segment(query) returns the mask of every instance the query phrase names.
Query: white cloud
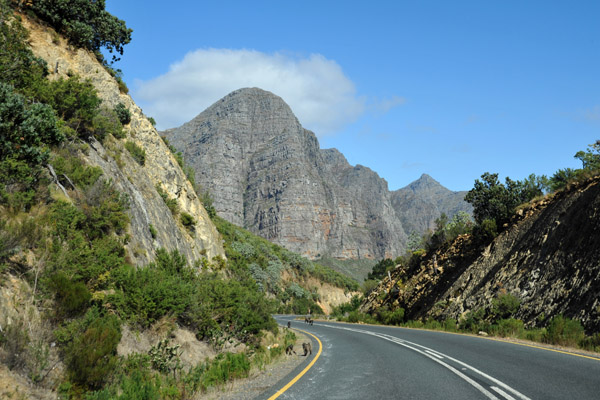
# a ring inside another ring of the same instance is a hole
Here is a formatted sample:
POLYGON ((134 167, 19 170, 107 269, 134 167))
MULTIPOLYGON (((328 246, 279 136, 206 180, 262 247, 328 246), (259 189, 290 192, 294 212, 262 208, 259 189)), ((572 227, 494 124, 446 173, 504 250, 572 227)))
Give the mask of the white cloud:
MULTIPOLYGON (((136 82, 135 98, 142 106, 146 114, 155 118, 160 129, 178 126, 190 120, 219 99, 234 90, 245 87, 257 87, 270 91, 284 99, 290 106, 302 125, 320 135, 331 133, 354 121, 366 110, 365 99, 357 95, 353 82, 346 77, 338 64, 318 54, 313 54, 306 58, 295 57, 279 53, 267 54, 252 50, 201 49, 189 53, 180 61, 172 65, 166 74, 150 80, 136 82)), ((400 103, 399 97, 382 102, 382 107, 386 110, 400 103)))

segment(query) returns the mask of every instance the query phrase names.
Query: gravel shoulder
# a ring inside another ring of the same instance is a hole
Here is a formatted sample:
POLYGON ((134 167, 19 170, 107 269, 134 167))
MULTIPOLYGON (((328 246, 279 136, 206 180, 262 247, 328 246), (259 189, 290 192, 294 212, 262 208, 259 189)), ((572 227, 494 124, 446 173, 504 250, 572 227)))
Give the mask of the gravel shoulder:
MULTIPOLYGON (((294 355, 288 356, 284 354, 279 359, 268 365, 263 370, 255 369, 252 370, 249 377, 244 379, 235 380, 223 386, 217 388, 213 388, 206 393, 199 395, 195 399, 218 400, 250 400, 258 397, 285 377, 301 364, 309 359, 300 355, 294 355)), ((311 341, 307 336, 295 330, 297 338, 294 348, 297 354, 301 354, 302 342, 311 341)))

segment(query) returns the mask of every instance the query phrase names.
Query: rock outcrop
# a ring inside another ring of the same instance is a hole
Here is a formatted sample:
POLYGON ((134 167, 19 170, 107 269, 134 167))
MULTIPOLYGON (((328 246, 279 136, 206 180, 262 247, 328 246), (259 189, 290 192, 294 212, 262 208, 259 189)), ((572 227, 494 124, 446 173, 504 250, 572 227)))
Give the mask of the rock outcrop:
MULTIPOLYGON (((352 167, 337 149, 320 149, 316 135, 302 127, 290 108, 280 97, 257 88, 247 88, 235 91, 220 100, 186 124, 163 132, 172 144, 183 153, 184 159, 195 169, 197 181, 213 196, 218 214, 233 223, 242 226, 263 237, 312 259, 317 259, 325 256, 340 259, 378 259, 397 256, 403 252, 407 235, 402 219, 409 221, 412 214, 403 207, 403 189, 393 194, 389 192, 387 182, 370 169, 360 165, 352 167)), ((415 211, 424 221, 412 223, 420 233, 427 229, 442 210, 435 200, 422 198, 418 187, 410 190, 415 202, 431 207, 431 214, 426 217, 427 210, 415 211)))
POLYGON ((41 26, 24 17, 23 23, 30 32, 29 42, 34 53, 45 60, 52 69, 51 80, 77 73, 82 79, 90 79, 97 90, 103 106, 111 108, 122 102, 131 114, 131 122, 126 126, 127 138, 120 140, 109 137, 103 144, 96 141, 90 142, 90 149, 80 155, 89 165, 102 167, 104 178, 110 180, 118 191, 127 195, 129 200, 130 228, 131 239, 126 247, 130 258, 136 265, 144 265, 153 259, 156 248, 177 249, 189 259, 194 260, 204 256, 211 258, 224 253, 219 235, 194 190, 168 148, 163 142, 155 129, 129 95, 120 92, 117 82, 103 67, 92 53, 83 49, 73 49, 49 27, 41 26), (195 232, 190 232, 171 213, 156 190, 159 185, 169 197, 177 199, 179 209, 193 216, 196 222, 195 232), (142 148, 146 154, 144 167, 138 165, 124 148, 125 140, 132 141, 142 148), (151 224, 154 228, 154 233, 148 228, 151 224))
POLYGON ((600 176, 533 203, 518 212, 509 226, 487 247, 477 246, 469 236, 461 236, 450 246, 433 254, 425 255, 420 264, 409 267, 398 266, 391 274, 391 281, 387 276, 377 289, 370 294, 362 306, 362 311, 371 312, 382 306, 405 308, 407 319, 424 319, 432 317, 442 320, 449 318, 459 319, 468 311, 490 308, 492 302, 498 295, 508 293, 518 298, 522 304, 514 317, 523 320, 527 326, 545 325, 549 319, 559 314, 579 320, 588 332, 598 332, 600 328, 600 218, 600 176))

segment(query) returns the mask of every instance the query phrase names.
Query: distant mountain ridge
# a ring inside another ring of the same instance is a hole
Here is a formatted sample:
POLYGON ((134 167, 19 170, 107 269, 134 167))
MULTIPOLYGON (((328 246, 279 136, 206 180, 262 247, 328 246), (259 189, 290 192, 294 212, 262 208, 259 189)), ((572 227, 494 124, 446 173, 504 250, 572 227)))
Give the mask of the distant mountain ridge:
POLYGON ((463 191, 455 192, 448 189, 443 186, 429 175, 423 174, 420 178, 407 186, 398 190, 392 192, 392 204, 398 215, 407 233, 417 232, 422 233, 435 228, 435 219, 439 217, 443 213, 451 217, 461 211, 472 214, 472 207, 463 200, 467 192, 463 191))
POLYGON ((408 234, 413 231, 424 232, 443 211, 450 215, 459 210, 469 210, 469 205, 462 200, 465 192, 450 192, 426 174, 407 187, 394 192, 389 192, 387 182, 370 169, 362 165, 351 166, 343 155, 337 149, 321 149, 314 133, 302 127, 290 108, 279 96, 257 88, 245 88, 232 92, 180 127, 162 132, 195 170, 197 182, 211 193, 218 214, 228 220, 289 249, 313 259, 327 256, 339 259, 377 259, 396 256, 403 253, 408 234))

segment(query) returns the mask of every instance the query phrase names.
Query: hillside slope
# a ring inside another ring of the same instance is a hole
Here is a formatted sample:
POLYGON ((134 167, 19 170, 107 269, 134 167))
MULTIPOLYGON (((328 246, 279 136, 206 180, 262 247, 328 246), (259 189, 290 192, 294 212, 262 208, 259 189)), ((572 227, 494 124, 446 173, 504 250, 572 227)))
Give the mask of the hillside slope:
POLYGON ((52 29, 25 18, 23 22, 30 33, 29 42, 34 54, 44 59, 51 68, 50 80, 75 74, 84 79, 89 78, 98 92, 104 106, 113 107, 122 102, 131 114, 131 121, 125 128, 127 132, 126 140, 134 142, 144 150, 146 155, 144 166, 139 166, 124 147, 125 141, 110 138, 103 144, 92 139, 88 151, 80 154, 88 165, 101 167, 105 178, 112 181, 117 191, 127 194, 130 204, 129 210, 131 240, 126 247, 130 259, 139 266, 152 261, 156 248, 164 248, 170 251, 176 249, 193 261, 205 255, 210 258, 224 254, 219 235, 194 190, 179 165, 150 122, 129 95, 120 92, 117 81, 106 71, 91 52, 83 49, 75 49, 67 45, 64 38, 57 37, 52 29), (180 210, 193 216, 196 220, 195 235, 191 234, 170 211, 157 191, 156 186, 161 187, 171 199, 175 199, 180 210), (148 226, 153 225, 156 231, 154 238, 148 226))
POLYGON ((386 277, 375 291, 370 294, 362 306, 362 311, 373 312, 385 305, 393 308, 400 307, 405 308, 407 319, 425 319, 432 317, 440 320, 464 317, 467 312, 490 309, 494 300, 503 294, 511 294, 520 300, 521 304, 514 317, 523 320, 527 326, 544 326, 551 318, 560 314, 579 320, 588 332, 597 332, 600 328, 600 218, 600 178, 596 177, 586 182, 570 186, 566 189, 519 210, 506 230, 485 248, 480 248, 471 242, 470 237, 461 236, 449 247, 424 256, 421 262, 410 267, 397 267, 391 274, 391 281, 386 277))

